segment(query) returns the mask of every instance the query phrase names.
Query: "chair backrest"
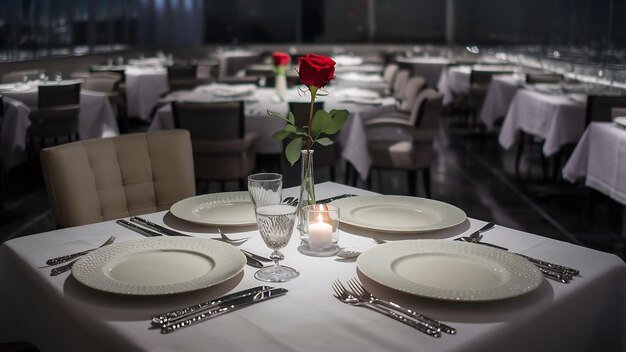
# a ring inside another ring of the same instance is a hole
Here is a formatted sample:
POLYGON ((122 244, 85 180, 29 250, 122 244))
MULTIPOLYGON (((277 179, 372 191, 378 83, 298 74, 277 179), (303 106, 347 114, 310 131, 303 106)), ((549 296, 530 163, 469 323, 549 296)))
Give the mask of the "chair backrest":
POLYGON ((410 70, 406 69, 401 69, 397 72, 393 85, 393 97, 399 100, 402 99, 402 96, 404 92, 404 88, 410 76, 410 70))
POLYGON ((102 92, 107 93, 114 93, 119 91, 120 78, 118 77, 107 76, 99 75, 93 75, 84 79, 83 88, 90 90, 102 92))
MULTIPOLYGON (((308 119, 310 111, 310 103, 300 102, 289 102, 289 111, 294 114, 296 125, 300 127, 308 126, 308 119)), ((324 102, 315 102, 314 107, 313 116, 319 110, 323 110, 324 106, 324 102)))
POLYGON ((383 72, 383 80, 388 83, 390 87, 392 87, 393 81, 396 74, 399 69, 399 65, 395 63, 389 63, 385 68, 383 72))
POLYGON ((112 73, 118 75, 119 75, 121 82, 125 82, 125 70, 123 69, 102 69, 93 67, 89 67, 89 71, 92 75, 97 74, 112 73))
POLYGON ((103 77, 113 79, 115 79, 121 82, 123 81, 123 75, 119 73, 111 71, 102 71, 100 72, 92 72, 89 77, 103 77))
POLYGON ((173 65, 167 68, 168 81, 179 80, 197 79, 197 71, 198 65, 173 65))
POLYGON ((431 115, 436 110, 438 104, 438 112, 440 115, 443 95, 432 88, 428 88, 418 93, 411 107, 409 122, 416 128, 430 128, 429 124, 431 115))
POLYGON ((562 81, 564 77, 560 74, 552 73, 527 73, 525 81, 529 84, 546 83, 558 83, 562 81))
POLYGON ((59 227, 75 226, 165 210, 177 201, 195 195, 195 180, 191 144, 188 131, 172 130, 159 132, 123 135, 118 137, 80 141, 41 150, 41 163, 47 191, 52 210, 59 227))
POLYGON ((40 109, 59 106, 74 105, 78 105, 80 102, 80 95, 81 83, 57 84, 51 83, 53 84, 39 85, 38 88, 38 104, 40 109))
POLYGON ((607 122, 612 120, 612 110, 615 108, 626 108, 626 96, 603 96, 589 95, 587 98, 586 114, 585 125, 589 125, 593 121, 607 122))
POLYGON ((224 58, 221 62, 220 72, 219 79, 230 76, 235 76, 239 71, 243 70, 248 66, 252 64, 261 62, 261 54, 249 54, 251 55, 232 56, 228 56, 224 58))
POLYGON ((401 99, 399 109, 405 111, 409 111, 413 103, 417 97, 419 92, 425 88, 426 82, 425 78, 418 76, 414 76, 409 79, 406 84, 404 89, 404 93, 401 99))
POLYGON ((243 138, 245 131, 245 126, 244 105, 242 101, 233 101, 235 102, 210 103, 173 102, 172 107, 174 118, 175 127, 188 130, 193 141, 213 141, 239 139, 243 138))
POLYGON ((626 107, 615 107, 611 109, 611 116, 612 118, 619 117, 626 117, 626 107))
POLYGON ((30 80, 35 80, 39 78, 40 70, 23 70, 17 71, 10 72, 2 76, 2 83, 11 83, 22 82, 25 76, 30 80))

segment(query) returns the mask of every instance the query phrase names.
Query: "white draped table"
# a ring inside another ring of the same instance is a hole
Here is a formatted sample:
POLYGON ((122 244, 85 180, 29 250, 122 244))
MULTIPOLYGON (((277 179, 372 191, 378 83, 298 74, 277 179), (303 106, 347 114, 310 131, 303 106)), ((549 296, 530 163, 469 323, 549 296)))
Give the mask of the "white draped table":
POLYGON ((130 66, 125 69, 126 96, 127 112, 128 116, 137 116, 143 120, 149 121, 151 111, 157 103, 161 95, 169 90, 169 86, 167 76, 167 70, 162 67, 134 67, 130 66))
POLYGON ((488 130, 492 130, 496 121, 506 115, 517 90, 522 86, 522 80, 517 75, 504 74, 506 75, 494 75, 489 85, 485 99, 480 112, 480 118, 485 124, 488 130))
MULTIPOLYGON (((5 169, 18 165, 26 160, 26 147, 27 131, 31 123, 29 116, 31 108, 38 108, 38 91, 35 85, 28 88, 1 92, 5 99, 6 113, 2 122, 2 141, 0 145, 0 152, 4 161, 5 169)), ((118 125, 107 95, 103 93, 82 89, 80 95, 79 134, 81 139, 101 138, 119 135, 118 125)))
MULTIPOLYGON (((317 97, 317 101, 324 102, 326 112, 335 109, 346 109, 350 111, 350 117, 340 133, 339 138, 342 150, 342 157, 352 164, 363 179, 367 177, 372 162, 367 148, 367 138, 364 127, 364 121, 369 118, 391 110, 395 107, 395 100, 390 97, 381 99, 379 104, 363 104, 350 101, 351 97, 365 92, 357 88, 346 89, 339 87, 327 87, 328 95, 317 97)), ((309 96, 301 93, 295 88, 289 90, 283 101, 276 99, 274 88, 257 88, 253 94, 243 97, 231 98, 245 101, 246 131, 256 131, 260 136, 256 146, 258 153, 273 154, 282 153, 283 147, 282 142, 271 138, 272 134, 284 127, 284 121, 267 115, 268 110, 273 111, 286 115, 289 111, 288 102, 309 102, 309 96)), ((228 101, 226 97, 218 97, 211 93, 211 85, 198 87, 192 92, 174 93, 165 100, 173 100, 197 102, 209 102, 228 101)), ((175 128, 171 109, 171 105, 167 104, 158 110, 148 131, 155 131, 175 128)))
MULTIPOLYGON (((274 285, 288 289, 288 294, 167 335, 150 328, 149 318, 158 313, 206 300, 234 291, 261 285, 253 276, 256 269, 247 266, 239 276, 214 287, 184 294, 156 297, 134 297, 103 293, 83 286, 68 273, 50 278, 45 259, 99 245, 112 233, 122 242, 143 237, 108 221, 95 224, 59 230, 10 240, 0 246, 0 279, 4 285, 0 293, 0 341, 26 339, 37 345, 41 351, 378 351, 507 351, 511 352, 546 351, 623 351, 625 346, 626 264, 614 255, 498 226, 485 234, 485 240, 531 256, 546 259, 579 269, 582 275, 568 284, 544 280, 536 291, 517 298, 483 303, 462 303, 433 300, 400 293, 372 282, 358 272, 355 262, 304 256, 298 252, 298 236, 295 230, 288 246, 282 251, 285 255, 284 264, 300 270, 300 277, 288 282, 274 285), (457 328, 457 334, 435 339, 375 312, 341 303, 331 295, 332 280, 346 280, 358 275, 371 291, 457 328)), ((202 238, 214 238, 218 234, 215 228, 189 224, 174 218, 168 211, 144 215, 150 220, 202 238)), ((376 235, 388 239, 428 238, 446 240, 471 233, 483 225, 484 221, 469 219, 454 228, 417 235, 376 235)), ((339 245, 365 250, 376 245, 371 239, 373 232, 341 225, 339 245)), ((254 228, 223 228, 231 237, 253 236, 241 248, 262 254, 270 252, 254 228)), ((323 198, 346 193, 366 194, 370 192, 333 183, 316 184, 317 197, 323 198)), ((297 196, 298 188, 284 190, 284 196, 297 196)))
POLYGON ((585 177, 585 185, 598 191, 610 197, 620 203, 626 205, 626 129, 607 122, 592 122, 588 127, 577 145, 573 153, 563 168, 563 177, 571 182, 585 177))
POLYGON ((545 156, 551 156, 558 152, 563 145, 576 143, 584 132, 586 103, 563 94, 544 92, 526 88, 517 91, 509 108, 499 135, 499 144, 507 150, 514 145, 518 131, 521 130, 532 135, 540 137, 545 140, 542 151, 545 156))

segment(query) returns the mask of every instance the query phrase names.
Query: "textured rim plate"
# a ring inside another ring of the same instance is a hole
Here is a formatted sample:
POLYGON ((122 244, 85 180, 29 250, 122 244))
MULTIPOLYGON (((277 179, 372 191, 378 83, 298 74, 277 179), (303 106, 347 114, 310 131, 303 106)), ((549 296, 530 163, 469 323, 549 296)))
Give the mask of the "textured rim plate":
POLYGON ((438 230, 458 225, 466 219, 466 214, 460 209, 449 204, 438 201, 422 198, 403 196, 395 196, 378 195, 374 196, 361 196, 341 199, 331 203, 340 208, 340 221, 351 225, 385 232, 404 233, 411 233, 438 230))
POLYGON ((207 194, 189 198, 179 201, 171 206, 170 211, 173 215, 181 219, 195 223, 222 226, 235 226, 252 225, 256 224, 256 220, 253 205, 248 192, 227 192, 221 193, 207 194))
POLYGON ((518 296, 536 289, 542 283, 542 275, 536 267, 525 259, 508 252, 476 244, 439 240, 414 240, 392 242, 374 247, 361 254, 356 261, 360 271, 373 280, 385 286, 415 295, 436 299, 458 301, 485 301, 498 300, 518 296))
POLYGON ((192 291, 216 285, 233 277, 243 270, 246 260, 244 255, 232 245, 208 239, 176 237, 158 237, 124 242, 107 246, 90 253, 76 262, 72 269, 73 276, 80 282, 89 287, 106 292, 131 295, 164 295, 192 291))

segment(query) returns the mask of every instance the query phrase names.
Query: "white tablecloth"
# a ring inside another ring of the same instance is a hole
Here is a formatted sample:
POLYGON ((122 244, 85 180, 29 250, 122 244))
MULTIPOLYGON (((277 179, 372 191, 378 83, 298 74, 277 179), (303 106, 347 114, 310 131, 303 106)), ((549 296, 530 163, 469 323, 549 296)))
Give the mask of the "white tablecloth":
POLYGON ((127 112, 128 116, 137 116, 144 120, 149 121, 151 111, 157 103, 161 94, 169 90, 166 69, 160 67, 158 68, 150 67, 146 68, 132 67, 127 67, 125 71, 125 77, 127 105, 127 112))
POLYGON ((586 130, 573 153, 563 169, 563 177, 572 182, 584 177, 586 186, 602 192, 616 201, 626 205, 626 129, 616 126, 611 123, 597 122, 592 122, 586 130))
POLYGON ((441 74, 437 86, 438 90, 443 94, 443 103, 446 104, 453 102, 455 95, 465 91, 469 88, 471 71, 471 66, 451 66, 444 69, 441 74))
MULTIPOLYGON (((286 283, 274 285, 290 290, 286 296, 246 308, 168 335, 149 328, 149 317, 157 313, 198 302, 233 291, 261 285, 253 276, 256 269, 246 266, 243 274, 215 287, 185 294, 160 297, 129 297, 103 293, 85 287, 68 274, 52 277, 43 262, 48 258, 99 245, 111 234, 115 234, 120 242, 143 237, 110 221, 14 239, 0 245, 0 278, 4 286, 0 293, 0 308, 4 315, 0 323, 0 341, 23 339, 32 341, 43 351, 400 351, 569 351, 624 351, 626 266, 622 260, 613 255, 498 226, 485 234, 485 240, 531 256, 547 259, 580 269, 582 275, 566 285, 545 279, 536 291, 518 298, 486 303, 457 303, 425 299, 403 294, 362 279, 374 293, 389 298, 457 328, 457 335, 434 339, 370 310, 346 305, 331 296, 331 284, 334 279, 346 280, 359 275, 354 262, 304 256, 297 251, 298 243, 295 231, 288 246, 282 251, 285 255, 284 264, 300 270, 300 277, 286 283)), ((178 220, 167 212, 144 215, 148 219, 203 238, 216 237, 216 228, 196 226, 178 220)), ((483 225, 483 221, 470 219, 450 229, 413 236, 390 235, 384 238, 426 238, 447 239, 472 232, 483 225)), ((339 245, 366 249, 374 246, 371 231, 341 226, 339 245)), ((260 254, 270 254, 255 229, 223 228, 234 237, 253 236, 241 247, 260 254)), ((345 193, 366 194, 370 192, 333 183, 316 185, 318 199, 345 193)), ((284 191, 284 196, 297 195, 298 188, 284 191)))
MULTIPOLYGON (((6 169, 18 165, 26 160, 26 147, 27 131, 31 123, 29 118, 30 108, 38 106, 38 93, 36 88, 13 92, 3 92, 6 102, 7 110, 2 123, 2 141, 0 148, 6 169)), ((119 129, 108 98, 104 93, 82 89, 80 95, 79 134, 81 139, 101 138, 119 135, 119 129)))
POLYGON ((551 156, 558 152, 563 145, 577 142, 584 131, 586 103, 571 98, 562 94, 550 94, 530 89, 519 89, 515 95, 504 121, 499 137, 499 142, 506 150, 514 145, 518 130, 546 139, 543 146, 543 155, 551 156))
MULTIPOLYGON (((350 111, 350 117, 339 136, 342 149, 342 156, 352 164, 363 179, 367 177, 372 162, 367 148, 367 138, 363 124, 364 120, 393 109, 396 101, 392 98, 382 98, 382 105, 357 104, 347 101, 349 93, 359 94, 364 91, 355 88, 345 89, 338 87, 327 87, 328 95, 318 97, 317 100, 325 103, 324 107, 327 112, 333 109, 346 109, 350 111)), ((257 152, 271 154, 283 152, 282 142, 271 138, 272 134, 284 127, 284 122, 277 118, 272 118, 267 115, 268 110, 274 111, 286 115, 288 111, 288 102, 309 102, 309 96, 302 94, 295 88, 288 91, 283 102, 277 99, 273 88, 258 88, 253 95, 239 98, 245 100, 246 130, 258 132, 260 138, 257 144, 257 152)), ((158 111, 148 131, 154 131, 174 128, 174 124, 170 105, 166 105, 158 111)), ((200 92, 211 86, 200 86, 194 92, 190 92, 179 95, 177 99, 192 101, 223 101, 223 97, 217 98, 208 91, 204 93, 200 92)))
POLYGON ((488 130, 492 130, 495 123, 498 119, 505 116, 514 97, 516 92, 521 86, 521 81, 516 75, 497 75, 492 78, 480 113, 480 117, 485 124, 488 130))
POLYGON ((439 57, 400 57, 395 60, 397 62, 411 67, 412 75, 424 77, 429 87, 436 87, 444 70, 450 63, 450 59, 439 57))

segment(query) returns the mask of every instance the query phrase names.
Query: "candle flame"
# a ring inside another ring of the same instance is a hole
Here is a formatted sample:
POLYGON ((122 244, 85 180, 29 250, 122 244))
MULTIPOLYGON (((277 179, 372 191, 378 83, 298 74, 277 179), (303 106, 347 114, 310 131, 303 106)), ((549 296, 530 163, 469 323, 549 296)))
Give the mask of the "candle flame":
POLYGON ((317 219, 319 223, 322 223, 324 218, 323 217, 322 213, 320 213, 322 212, 318 213, 318 215, 317 219))

